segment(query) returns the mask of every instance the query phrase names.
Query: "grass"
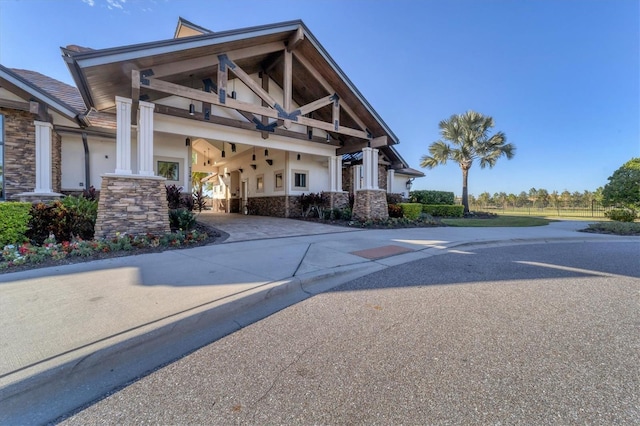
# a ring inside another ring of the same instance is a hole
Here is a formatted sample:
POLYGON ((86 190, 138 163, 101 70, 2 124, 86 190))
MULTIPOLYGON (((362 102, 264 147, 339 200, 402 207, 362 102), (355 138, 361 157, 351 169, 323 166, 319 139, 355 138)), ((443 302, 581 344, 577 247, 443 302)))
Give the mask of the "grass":
POLYGON ((448 226, 457 227, 520 227, 543 226, 548 225, 551 221, 551 220, 539 217, 529 216, 506 216, 500 215, 489 219, 483 218, 443 218, 442 222, 448 226))

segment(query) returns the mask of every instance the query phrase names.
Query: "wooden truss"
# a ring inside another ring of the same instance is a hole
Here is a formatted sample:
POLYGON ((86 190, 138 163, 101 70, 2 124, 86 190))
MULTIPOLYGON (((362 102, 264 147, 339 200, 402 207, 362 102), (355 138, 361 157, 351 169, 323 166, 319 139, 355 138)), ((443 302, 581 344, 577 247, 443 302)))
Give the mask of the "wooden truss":
MULTIPOLYGON (((293 133, 314 140, 318 138, 289 130, 293 123, 363 140, 361 146, 387 145, 386 138, 373 138, 362 121, 347 105, 341 104, 340 98, 320 75, 304 58, 296 54, 296 58, 314 77, 326 91, 333 94, 324 97, 297 108, 292 108, 292 63, 293 49, 301 40, 301 36, 296 33, 288 43, 271 43, 258 47, 241 49, 227 53, 168 64, 141 71, 132 70, 132 97, 135 103, 140 97, 141 88, 186 98, 202 102, 204 111, 194 118, 206 121, 221 122, 210 113, 212 105, 238 110, 248 122, 224 119, 224 124, 235 127, 248 128, 262 132, 263 138, 267 138, 269 133, 285 134, 291 137, 293 133), (283 102, 281 106, 269 93, 268 87, 269 79, 263 72, 261 84, 252 79, 235 61, 249 56, 274 52, 283 50, 284 66, 283 91, 283 102), (217 67, 217 85, 210 79, 205 80, 204 90, 187 87, 164 80, 168 76, 210 67, 217 67), (263 101, 260 105, 243 102, 228 96, 227 86, 230 71, 263 101), (327 122, 309 117, 310 113, 332 104, 332 122, 327 122), (340 125, 340 111, 342 107, 360 128, 360 130, 340 125), (277 120, 270 123, 270 119, 277 120)), ((160 108, 164 113, 173 114, 176 108, 160 108)), ((336 140, 331 144, 340 145, 336 140)))

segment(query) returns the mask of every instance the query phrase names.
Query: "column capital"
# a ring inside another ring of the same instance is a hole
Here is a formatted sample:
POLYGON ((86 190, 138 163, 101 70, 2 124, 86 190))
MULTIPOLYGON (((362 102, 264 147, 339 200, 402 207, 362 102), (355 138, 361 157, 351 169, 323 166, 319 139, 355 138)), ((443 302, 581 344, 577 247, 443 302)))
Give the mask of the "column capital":
POLYGON ((49 122, 40 121, 38 120, 34 120, 34 125, 37 126, 44 127, 53 128, 53 124, 49 122))
POLYGON ((116 103, 125 103, 131 105, 132 103, 132 99, 119 96, 115 96, 115 99, 116 103))
POLYGON ((148 108, 155 109, 155 103, 148 102, 144 101, 139 101, 139 107, 142 108, 148 108))

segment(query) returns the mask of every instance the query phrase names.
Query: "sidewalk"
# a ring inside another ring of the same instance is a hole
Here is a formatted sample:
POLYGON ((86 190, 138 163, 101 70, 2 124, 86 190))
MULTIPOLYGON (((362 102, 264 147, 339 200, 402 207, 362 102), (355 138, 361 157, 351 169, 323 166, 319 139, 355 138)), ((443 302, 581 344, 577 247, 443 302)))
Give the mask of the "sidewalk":
POLYGON ((459 246, 516 244, 526 242, 581 241, 594 240, 639 241, 635 239, 575 232, 587 226, 579 222, 554 222, 548 226, 527 228, 420 228, 393 230, 362 230, 342 229, 337 233, 231 242, 202 247, 120 258, 0 275, 0 423, 42 423, 53 419, 102 395, 112 389, 206 344, 294 303, 360 276, 395 265, 443 253, 459 246))

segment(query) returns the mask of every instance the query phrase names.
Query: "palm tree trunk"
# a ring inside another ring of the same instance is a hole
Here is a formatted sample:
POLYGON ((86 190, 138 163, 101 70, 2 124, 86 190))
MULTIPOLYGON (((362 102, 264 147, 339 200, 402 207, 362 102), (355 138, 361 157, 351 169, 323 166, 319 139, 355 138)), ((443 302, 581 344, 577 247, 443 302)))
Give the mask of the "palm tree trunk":
POLYGON ((468 194, 468 173, 469 169, 461 166, 463 177, 462 199, 462 203, 464 207, 464 214, 465 214, 469 213, 468 194))

